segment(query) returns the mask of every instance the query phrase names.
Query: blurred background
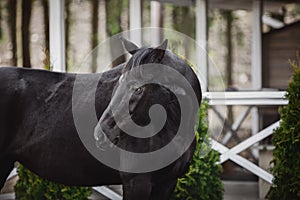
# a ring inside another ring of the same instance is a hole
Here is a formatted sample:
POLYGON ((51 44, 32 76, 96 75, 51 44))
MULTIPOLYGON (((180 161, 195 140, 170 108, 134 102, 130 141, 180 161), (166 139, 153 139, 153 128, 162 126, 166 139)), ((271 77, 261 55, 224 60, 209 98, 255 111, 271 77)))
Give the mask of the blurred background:
MULTIPOLYGON (((0 0, 0 66, 19 66, 37 68, 43 68, 43 63, 47 54, 49 41, 49 9, 48 0, 0 0)), ((129 0, 65 0, 65 28, 67 60, 66 58, 67 70, 71 72, 87 55, 93 48, 108 37, 118 33, 129 29, 129 0)), ((250 88, 251 78, 251 38, 252 30, 251 26, 252 20, 252 10, 241 10, 237 9, 231 10, 224 10, 214 7, 209 9, 209 31, 208 36, 209 55, 223 75, 223 79, 227 87, 245 89, 250 88)), ((179 31, 195 39, 195 20, 196 10, 192 3, 188 1, 176 1, 188 3, 179 5, 174 3, 161 3, 156 12, 159 17, 159 22, 158 26, 179 31)), ((264 12, 264 17, 270 18, 282 23, 281 27, 296 23, 300 18, 300 6, 296 4, 287 4, 277 9, 264 12)), ((142 3, 142 26, 147 27, 151 26, 151 1, 144 0, 142 3)), ((266 36, 276 28, 264 22, 263 31, 266 36)), ((211 82, 212 86, 216 83, 211 82)))
MULTIPOLYGON (((207 68, 212 69, 212 64, 216 66, 220 74, 209 70, 209 80, 208 91, 217 91, 221 89, 229 91, 247 91, 253 89, 253 74, 251 70, 252 63, 253 23, 253 13, 251 1, 232 1, 213 0, 208 2, 208 54, 212 61, 207 68), (220 75, 225 88, 220 87, 220 75)), ((15 66, 42 69, 49 69, 50 64, 49 51, 49 0, 0 0, 0 66, 15 66)), ((91 51, 100 43, 110 37, 121 32, 129 30, 130 24, 130 0, 65 0, 64 18, 65 22, 66 68, 67 72, 76 72, 77 68, 91 51)), ((300 3, 296 0, 284 0, 278 1, 266 0, 262 13, 262 85, 260 89, 270 91, 286 90, 292 71, 288 60, 296 57, 296 52, 300 47, 300 3)), ((141 7, 142 27, 156 26, 178 31, 196 40, 196 19, 197 11, 194 0, 163 0, 159 1, 141 0, 141 7)), ((233 132, 235 136, 228 139, 220 138, 215 138, 228 147, 232 147, 253 134, 252 116, 248 115, 250 109, 239 106, 227 106, 227 112, 221 116, 227 125, 224 129, 224 134, 229 131, 233 132), (241 123, 233 130, 232 127, 243 111, 245 113, 241 123)), ((254 181, 256 185, 259 178, 231 161, 227 161, 223 163, 223 172, 221 176, 222 180, 254 181)), ((249 151, 244 151, 239 154, 260 166, 265 165, 265 170, 269 168, 271 146, 269 138, 256 147, 269 151, 260 153, 260 158, 256 157, 249 151)), ((259 111, 259 131, 279 119, 278 106, 260 106, 259 111)), ((185 53, 189 54, 191 50, 189 46, 183 44, 179 41, 173 41, 182 47, 185 53)), ((212 108, 209 112, 211 121, 219 120, 212 108)), ((125 61, 125 58, 120 58, 114 65, 125 61)), ((265 196, 266 192, 262 192, 260 196, 265 196)), ((212 122, 209 128, 214 129, 212 122)))

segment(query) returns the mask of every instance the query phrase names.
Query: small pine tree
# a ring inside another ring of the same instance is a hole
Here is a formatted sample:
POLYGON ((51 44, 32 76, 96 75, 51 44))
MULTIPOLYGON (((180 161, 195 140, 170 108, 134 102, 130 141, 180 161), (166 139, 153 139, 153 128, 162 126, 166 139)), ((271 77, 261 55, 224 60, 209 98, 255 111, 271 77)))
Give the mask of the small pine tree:
POLYGON ((223 198, 223 186, 222 182, 219 177, 221 172, 221 165, 217 164, 220 157, 219 153, 211 149, 209 142, 207 114, 208 104, 205 100, 201 105, 199 112, 199 117, 198 128, 196 132, 196 136, 197 144, 192 163, 191 164, 188 173, 186 173, 184 177, 179 179, 176 186, 175 190, 171 199, 176 200, 219 200, 223 198), (204 152, 204 156, 200 155, 204 152))
POLYGON ((274 175, 273 185, 272 185, 268 195, 268 199, 279 200, 289 200, 300 199, 300 59, 298 56, 297 61, 291 62, 294 72, 292 79, 288 87, 286 96, 289 102, 288 105, 283 107, 279 110, 281 118, 280 127, 274 131, 274 135, 272 141, 275 146, 275 149, 273 153, 274 158, 273 158, 272 162, 274 165, 271 171, 274 175))

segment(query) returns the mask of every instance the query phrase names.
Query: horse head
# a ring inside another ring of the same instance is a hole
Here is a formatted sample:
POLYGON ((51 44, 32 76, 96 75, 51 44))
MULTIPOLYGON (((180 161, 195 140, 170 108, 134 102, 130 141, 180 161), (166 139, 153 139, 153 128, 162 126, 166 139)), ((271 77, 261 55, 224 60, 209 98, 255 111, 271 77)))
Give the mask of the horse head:
POLYGON ((171 74, 170 71, 162 66, 168 66, 182 74, 186 73, 186 68, 188 65, 167 49, 167 45, 168 41, 166 40, 156 48, 139 48, 133 43, 121 37, 124 47, 132 56, 124 66, 119 80, 114 89, 110 103, 102 115, 95 129, 94 134, 96 140, 99 147, 110 141, 111 146, 118 144, 126 134, 130 138, 142 138, 140 139, 150 138, 165 128, 167 124, 174 123, 167 129, 177 129, 180 122, 180 108, 176 96, 182 96, 186 95, 185 89, 176 83, 176 76, 171 74))

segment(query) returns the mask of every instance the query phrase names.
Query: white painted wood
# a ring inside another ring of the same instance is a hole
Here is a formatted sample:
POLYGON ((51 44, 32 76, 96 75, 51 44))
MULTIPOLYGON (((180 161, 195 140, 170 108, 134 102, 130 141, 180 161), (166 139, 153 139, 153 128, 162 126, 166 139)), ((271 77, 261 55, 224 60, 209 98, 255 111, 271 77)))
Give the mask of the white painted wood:
POLYGON ((18 169, 14 168, 9 175, 6 180, 6 181, 14 177, 15 176, 17 176, 17 170, 18 169))
MULTIPOLYGON (((273 177, 273 175, 267 172, 251 162, 239 155, 235 154, 229 158, 231 160, 237 164, 248 170, 254 174, 265 180, 270 183, 272 183, 273 177)), ((228 151, 229 149, 225 146, 218 142, 214 140, 212 140, 212 148, 222 154, 228 151)))
POLYGON ((162 17, 163 17, 161 12, 162 6, 160 2, 156 1, 151 1, 151 5, 150 3, 151 9, 151 27, 153 27, 153 29, 151 31, 151 41, 153 46, 157 46, 161 43, 162 35, 161 29, 157 29, 160 28, 161 24, 162 17))
POLYGON ((251 146, 256 143, 264 139, 272 134, 274 129, 278 127, 280 123, 279 121, 278 121, 269 126, 263 130, 247 139, 235 146, 229 150, 225 152, 223 152, 220 159, 220 163, 222 163, 226 161, 232 157, 233 156, 243 151, 251 146))
POLYGON ((263 4, 262 0, 253 0, 252 3, 252 86, 254 90, 258 90, 261 89, 262 85, 262 20, 263 4))
MULTIPOLYGON (((252 71, 252 88, 255 90, 260 90, 262 87, 262 23, 263 5, 263 1, 261 0, 252 0, 252 12, 253 16, 252 21, 252 71)), ((254 134, 258 132, 260 127, 259 118, 258 108, 254 106, 251 112, 253 114, 251 115, 252 119, 252 134, 254 134)), ((256 150, 252 150, 254 154, 257 158, 259 153, 257 149, 256 150)))
POLYGON ((49 19, 50 31, 49 35, 50 39, 50 62, 53 67, 52 69, 53 71, 64 72, 66 71, 65 50, 65 29, 64 24, 65 22, 64 17, 64 13, 65 1, 63 0, 50 0, 49 3, 50 14, 49 19))
POLYGON ((130 40, 134 42, 138 45, 141 46, 142 44, 142 31, 140 30, 142 27, 142 9, 141 4, 142 6, 141 0, 130 0, 129 4, 130 8, 129 7, 130 21, 130 30, 136 29, 136 30, 131 32, 130 35, 130 40))
POLYGON ((212 138, 211 144, 212 148, 222 154, 229 150, 229 148, 228 148, 222 144, 217 141, 213 139, 212 138))
POLYGON ((121 200, 123 199, 121 195, 118 194, 109 188, 105 186, 101 186, 97 187, 93 187, 93 190, 112 200, 121 200))
POLYGON ((247 99, 243 100, 233 99, 231 100, 210 100, 209 103, 211 105, 238 105, 242 106, 255 105, 286 105, 287 103, 287 101, 286 100, 270 99, 247 99))
POLYGON ((197 65, 200 70, 202 80, 200 80, 202 92, 206 92, 207 91, 208 83, 208 35, 208 1, 206 0, 196 0, 196 38, 197 46, 196 50, 197 56, 197 65))
POLYGON ((262 22, 263 20, 263 23, 267 25, 272 27, 273 28, 278 29, 283 27, 284 25, 284 23, 278 20, 266 15, 263 15, 262 22))
MULTIPOLYGON (((252 135, 254 135, 259 132, 260 126, 260 120, 258 108, 257 106, 254 106, 251 111, 252 125, 252 135)), ((256 160, 259 156, 259 150, 256 148, 252 149, 251 148, 252 154, 255 156, 256 160)), ((259 143, 255 144, 254 146, 258 147, 259 143)))
POLYGON ((288 102, 285 97, 286 92, 284 91, 275 92, 269 91, 249 91, 245 92, 204 92, 203 95, 203 99, 208 99, 210 105, 263 105, 286 105, 288 102))
POLYGON ((203 96, 209 99, 242 99, 240 100, 247 99, 285 99, 285 96, 286 92, 284 91, 239 91, 237 92, 205 92, 203 96))
POLYGON ((0 194, 0 200, 15 200, 15 193, 6 193, 4 194, 0 194))
POLYGON ((273 177, 274 176, 258 166, 254 164, 248 160, 240 156, 236 155, 235 155, 231 157, 231 160, 238 164, 244 168, 248 170, 259 177, 270 183, 272 183, 273 177))

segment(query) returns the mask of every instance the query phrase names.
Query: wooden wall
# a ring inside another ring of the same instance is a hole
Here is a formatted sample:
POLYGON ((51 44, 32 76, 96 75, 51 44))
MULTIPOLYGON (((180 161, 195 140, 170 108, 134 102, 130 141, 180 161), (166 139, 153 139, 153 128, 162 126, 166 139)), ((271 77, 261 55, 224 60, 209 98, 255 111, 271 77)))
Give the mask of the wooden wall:
POLYGON ((274 30, 267 33, 263 34, 263 56, 262 83, 264 88, 274 88, 283 90, 287 88, 288 82, 292 74, 292 69, 289 64, 289 59, 294 60, 296 57, 296 52, 298 51, 300 57, 300 21, 286 26, 280 29, 274 30))

